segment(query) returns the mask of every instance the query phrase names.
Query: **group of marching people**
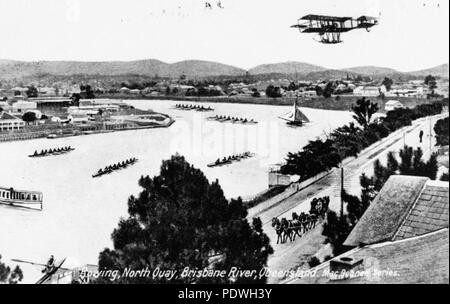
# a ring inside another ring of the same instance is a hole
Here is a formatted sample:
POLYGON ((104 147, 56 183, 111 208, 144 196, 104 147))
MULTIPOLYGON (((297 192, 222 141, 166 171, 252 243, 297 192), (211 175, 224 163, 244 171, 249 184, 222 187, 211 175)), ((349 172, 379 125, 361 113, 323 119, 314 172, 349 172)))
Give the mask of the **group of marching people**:
POLYGON ((281 218, 281 220, 277 218, 272 218, 272 226, 275 230, 277 234, 277 244, 281 242, 281 244, 285 243, 289 238, 290 242, 295 241, 296 236, 301 237, 306 233, 316 227, 320 218, 324 219, 329 207, 330 198, 327 196, 320 198, 314 198, 311 202, 311 208, 308 214, 303 212, 299 215, 295 212, 292 213, 292 219, 288 220, 285 218, 281 218))

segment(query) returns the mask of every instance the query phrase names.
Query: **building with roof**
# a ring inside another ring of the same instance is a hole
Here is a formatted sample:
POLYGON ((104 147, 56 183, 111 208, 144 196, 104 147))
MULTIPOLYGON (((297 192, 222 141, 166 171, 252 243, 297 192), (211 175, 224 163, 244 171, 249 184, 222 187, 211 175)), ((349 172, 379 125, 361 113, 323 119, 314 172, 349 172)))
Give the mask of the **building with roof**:
POLYGON ((449 186, 448 182, 433 181, 426 177, 392 175, 346 239, 344 245, 352 249, 310 270, 316 274, 307 278, 292 279, 288 283, 424 283, 449 283, 449 186))
POLYGON ((29 98, 28 101, 35 102, 37 105, 37 109, 41 111, 43 113, 53 112, 57 112, 61 111, 66 108, 67 108, 71 105, 72 101, 70 98, 56 97, 39 97, 37 98, 29 98))
POLYGON ((23 129, 25 126, 25 122, 17 117, 9 113, 3 111, 1 112, 0 113, 0 132, 14 131, 23 129))
POLYGON ((405 108, 404 107, 404 106, 400 101, 396 100, 390 100, 385 103, 385 110, 386 112, 391 111, 397 109, 405 108))
POLYGON ((13 103, 11 108, 12 108, 13 113, 21 113, 21 114, 31 111, 37 110, 37 106, 36 102, 24 101, 18 101, 14 103, 13 103))
POLYGON ((11 107, 11 105, 6 101, 0 101, 0 108, 4 110, 3 111, 7 112, 10 111, 11 107))
POLYGON ((386 93, 386 87, 383 85, 379 87, 373 86, 359 86, 354 89, 353 92, 354 95, 360 96, 375 97, 386 93))

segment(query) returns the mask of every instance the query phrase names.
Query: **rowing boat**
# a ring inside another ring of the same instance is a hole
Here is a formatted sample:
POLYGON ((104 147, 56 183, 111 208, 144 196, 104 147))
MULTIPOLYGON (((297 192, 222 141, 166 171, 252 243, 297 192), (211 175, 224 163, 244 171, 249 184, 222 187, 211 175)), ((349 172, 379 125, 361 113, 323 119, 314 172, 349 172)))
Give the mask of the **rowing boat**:
POLYGON ((214 162, 206 165, 209 167, 214 167, 221 166, 225 165, 230 164, 235 161, 238 161, 256 156, 255 155, 254 153, 249 153, 245 155, 240 155, 233 157, 229 158, 225 161, 214 162))
POLYGON ((114 172, 125 168, 136 163, 138 160, 137 158, 129 163, 122 165, 120 165, 116 168, 111 169, 102 171, 103 172, 98 172, 95 174, 91 176, 94 178, 99 177, 104 175, 109 174, 114 172))
POLYGON ((37 281, 36 284, 42 284, 49 280, 51 277, 52 276, 60 269, 64 262, 65 262, 66 258, 63 259, 57 263, 56 264, 53 268, 37 281))
POLYGON ((71 148, 67 150, 66 150, 50 152, 36 154, 28 155, 28 157, 34 158, 50 156, 53 156, 65 154, 75 150, 75 148, 71 148))
POLYGON ((226 160, 228 161, 223 161, 216 163, 218 162, 214 162, 207 165, 209 167, 214 167, 221 166, 229 164, 233 163, 232 162, 231 160, 226 160))

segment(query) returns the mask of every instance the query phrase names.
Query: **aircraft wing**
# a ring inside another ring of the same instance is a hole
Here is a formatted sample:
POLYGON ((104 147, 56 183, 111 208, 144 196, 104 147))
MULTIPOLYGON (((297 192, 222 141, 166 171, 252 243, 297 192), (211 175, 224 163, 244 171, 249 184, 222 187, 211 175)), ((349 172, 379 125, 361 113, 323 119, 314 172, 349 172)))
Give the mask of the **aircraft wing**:
POLYGON ((306 15, 300 18, 301 20, 318 21, 329 21, 344 22, 353 19, 350 17, 342 17, 332 16, 320 15, 308 14, 310 15, 306 15))

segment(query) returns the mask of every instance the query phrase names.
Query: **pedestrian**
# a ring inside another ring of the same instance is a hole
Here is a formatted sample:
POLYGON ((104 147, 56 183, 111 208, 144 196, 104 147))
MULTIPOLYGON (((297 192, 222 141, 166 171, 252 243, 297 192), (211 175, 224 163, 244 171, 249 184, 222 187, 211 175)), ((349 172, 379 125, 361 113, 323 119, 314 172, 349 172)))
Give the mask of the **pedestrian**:
POLYGON ((422 142, 424 133, 423 130, 420 130, 419 136, 420 142, 421 144, 422 142))

